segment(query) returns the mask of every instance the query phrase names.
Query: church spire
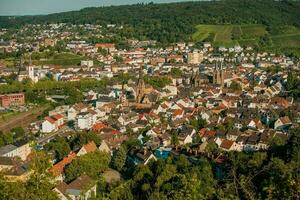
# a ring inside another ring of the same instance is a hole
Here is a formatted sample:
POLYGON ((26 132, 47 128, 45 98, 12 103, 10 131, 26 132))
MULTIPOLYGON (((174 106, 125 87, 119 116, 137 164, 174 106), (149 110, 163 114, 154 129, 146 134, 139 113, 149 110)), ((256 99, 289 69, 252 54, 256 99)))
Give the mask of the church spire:
POLYGON ((139 77, 136 90, 136 99, 137 103, 141 103, 142 100, 144 96, 145 92, 145 86, 143 74, 143 68, 142 65, 139 73, 139 77))

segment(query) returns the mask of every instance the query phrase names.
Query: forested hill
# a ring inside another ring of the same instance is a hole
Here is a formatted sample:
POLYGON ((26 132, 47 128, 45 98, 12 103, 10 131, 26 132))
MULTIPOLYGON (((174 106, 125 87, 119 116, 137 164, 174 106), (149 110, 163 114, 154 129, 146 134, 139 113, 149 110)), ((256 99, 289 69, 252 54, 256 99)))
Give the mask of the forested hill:
POLYGON ((19 26, 28 23, 51 23, 60 22, 71 23, 114 24, 121 24, 125 25, 127 36, 141 35, 151 39, 157 39, 160 41, 169 41, 188 40, 191 35, 195 30, 196 24, 263 24, 268 26, 270 30, 279 25, 290 25, 300 27, 300 1, 295 1, 247 0, 223 0, 221 1, 211 1, 189 2, 162 4, 141 4, 121 6, 116 6, 93 8, 86 8, 79 11, 66 12, 62 13, 39 16, 5 17, 0 17, 0 27, 5 28, 19 26))

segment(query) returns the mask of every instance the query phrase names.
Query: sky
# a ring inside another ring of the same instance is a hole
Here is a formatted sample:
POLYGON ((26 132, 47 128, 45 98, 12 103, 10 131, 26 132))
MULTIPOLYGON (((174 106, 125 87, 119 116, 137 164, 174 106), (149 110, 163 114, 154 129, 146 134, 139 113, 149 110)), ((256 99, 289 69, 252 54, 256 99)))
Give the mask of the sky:
POLYGON ((43 14, 56 13, 65 11, 78 10, 82 8, 89 7, 107 6, 112 5, 132 4, 144 2, 146 3, 148 2, 163 3, 172 2, 185 1, 189 0, 0 0, 0 16, 23 15, 34 15, 43 14))

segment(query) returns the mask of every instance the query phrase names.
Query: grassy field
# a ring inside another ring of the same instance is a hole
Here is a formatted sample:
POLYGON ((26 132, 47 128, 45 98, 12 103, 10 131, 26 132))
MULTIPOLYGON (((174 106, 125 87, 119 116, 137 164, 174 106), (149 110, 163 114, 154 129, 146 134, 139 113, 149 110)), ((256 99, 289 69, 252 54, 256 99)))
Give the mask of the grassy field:
POLYGON ((15 116, 18 115, 18 112, 8 111, 10 112, 1 112, 0 115, 0 123, 3 119, 3 121, 10 119, 15 116))
POLYGON ((232 39, 232 31, 234 26, 232 25, 199 25, 195 28, 197 28, 197 32, 192 36, 193 40, 198 41, 202 41, 206 39, 212 40, 213 41, 217 43, 225 43, 229 45, 234 43, 232 39))
POLYGON ((49 56, 40 55, 42 56, 40 57, 42 58, 33 60, 33 63, 37 65, 47 65, 51 64, 56 65, 64 65, 62 66, 76 65, 80 64, 80 61, 86 58, 84 57, 76 54, 68 53, 56 53, 56 54, 49 56))
MULTIPOLYGON (((260 44, 258 42, 260 37, 269 34, 266 29, 265 25, 207 25, 201 24, 196 27, 197 31, 192 35, 193 40, 197 42, 198 41, 209 41, 218 46, 224 46, 228 47, 233 46, 238 44, 242 46, 255 46, 260 44)), ((300 29, 293 27, 286 27, 285 29, 278 33, 278 35, 270 35, 274 47, 300 48, 300 29)))
POLYGON ((242 38, 247 39, 251 39, 262 36, 266 34, 267 34, 266 27, 262 25, 241 25, 240 28, 241 26, 242 34, 242 38))
POLYGON ((290 34, 274 36, 271 37, 274 45, 276 46, 285 47, 291 47, 300 48, 300 33, 296 33, 298 34, 290 34))

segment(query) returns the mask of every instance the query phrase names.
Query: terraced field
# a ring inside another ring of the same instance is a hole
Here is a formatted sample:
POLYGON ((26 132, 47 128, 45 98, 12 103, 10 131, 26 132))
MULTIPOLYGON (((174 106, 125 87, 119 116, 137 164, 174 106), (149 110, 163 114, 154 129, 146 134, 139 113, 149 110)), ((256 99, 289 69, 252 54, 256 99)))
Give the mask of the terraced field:
POLYGON ((259 45, 259 38, 264 35, 269 34, 272 41, 274 47, 285 47, 300 48, 300 29, 293 27, 288 27, 281 32, 283 33, 278 33, 278 35, 270 35, 266 29, 267 28, 263 25, 208 25, 202 24, 197 26, 197 31, 192 35, 193 41, 207 41, 211 42, 215 45, 220 46, 224 46, 228 47, 238 44, 242 46, 252 46, 259 45))
POLYGON ((297 34, 289 34, 274 36, 271 37, 274 45, 276 46, 285 47, 291 47, 300 48, 300 33, 295 33, 297 34))
POLYGON ((266 27, 263 25, 242 25, 241 27, 240 25, 242 32, 242 38, 247 39, 251 39, 262 36, 268 33, 266 30, 266 27))

